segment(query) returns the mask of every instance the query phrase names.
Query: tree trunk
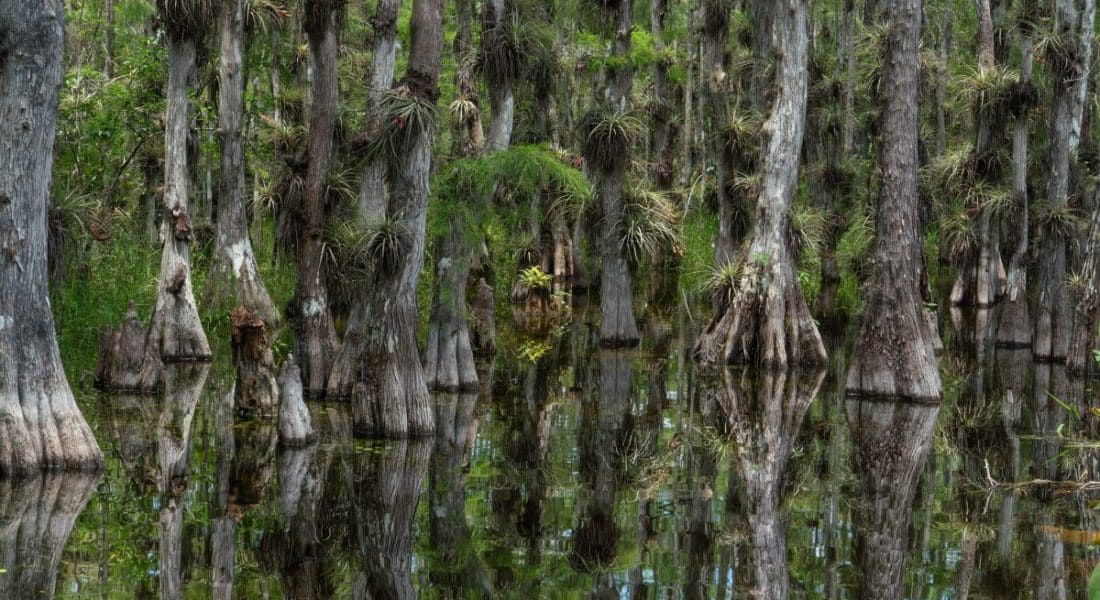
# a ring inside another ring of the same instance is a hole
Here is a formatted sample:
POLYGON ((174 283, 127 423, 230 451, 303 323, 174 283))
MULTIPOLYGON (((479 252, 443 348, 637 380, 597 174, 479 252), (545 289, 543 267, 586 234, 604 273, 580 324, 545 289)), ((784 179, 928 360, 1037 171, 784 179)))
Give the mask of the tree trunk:
POLYGON ((27 476, 43 468, 94 471, 103 467, 103 455, 76 403, 63 369, 48 297, 46 252, 47 218, 62 58, 63 4, 57 0, 29 3, 12 0, 0 0, 0 115, 0 247, 3 258, 0 262, 0 371, 0 477, 27 476))
POLYGON ((226 402, 216 402, 214 408, 215 446, 216 452, 214 498, 211 508, 211 522, 210 529, 212 596, 213 600, 232 600, 236 552, 237 519, 241 516, 232 514, 230 510, 230 482, 235 453, 233 403, 228 397, 226 402))
MULTIPOLYGON (((600 300, 600 344, 606 347, 635 347, 640 339, 633 308, 633 275, 621 245, 624 210, 623 187, 626 166, 622 160, 615 162, 611 169, 600 174, 599 191, 603 223, 600 241, 601 271, 600 300)), ((610 56, 617 66, 607 68, 606 102, 611 111, 623 112, 628 109, 633 81, 633 72, 628 60, 631 50, 633 0, 617 0, 612 17, 615 28, 615 36, 612 42, 610 56)))
MULTIPOLYGON (((367 94, 368 99, 366 113, 368 120, 367 132, 368 136, 376 135, 382 116, 381 98, 393 85, 396 56, 396 33, 400 0, 379 0, 371 22, 374 38, 374 45, 372 56, 371 77, 367 94)), ((359 193, 359 205, 360 217, 367 223, 376 222, 384 218, 387 201, 387 194, 385 178, 386 165, 384 157, 376 157, 368 160, 364 170, 359 193)))
POLYGON ((1100 352, 1100 198, 1095 198, 1087 236, 1085 242, 1085 258, 1079 297, 1073 317, 1073 326, 1067 364, 1070 371, 1076 374, 1086 374, 1097 371, 1099 358, 1093 352, 1100 352))
POLYGON ((753 236, 747 255, 742 258, 743 270, 737 288, 727 300, 719 305, 712 321, 697 342, 696 355, 705 362, 750 363, 781 369, 798 364, 809 365, 825 364, 826 356, 822 341, 802 294, 789 241, 789 211, 797 188, 799 160, 805 126, 808 43, 807 7, 804 0, 787 0, 776 11, 783 18, 776 23, 776 45, 782 49, 776 71, 776 94, 772 112, 764 126, 765 134, 761 191, 758 198, 753 236))
POLYGON ((188 165, 188 137, 191 109, 188 94, 196 60, 196 42, 192 38, 168 35, 169 70, 166 97, 165 168, 164 218, 161 227, 163 250, 155 303, 149 325, 146 345, 167 361, 211 360, 212 353, 200 320, 192 288, 189 248, 193 237, 192 222, 188 210, 191 182, 188 165))
POLYGON ((716 181, 719 229, 714 249, 715 264, 720 267, 732 263, 736 258, 738 245, 745 233, 744 220, 737 218, 737 213, 744 214, 744 209, 734 204, 738 200, 732 186, 736 168, 732 159, 734 155, 726 150, 729 139, 727 116, 730 111, 731 91, 729 87, 725 60, 731 8, 727 0, 715 0, 702 3, 704 77, 706 84, 703 90, 706 104, 707 137, 711 142, 708 150, 716 162, 716 181))
MULTIPOLYGON (((408 240, 406 253, 396 268, 376 268, 359 310, 361 318, 349 323, 343 352, 351 355, 352 371, 334 370, 328 382, 329 394, 338 397, 352 397, 354 426, 358 434, 398 437, 430 434, 434 427, 427 386, 416 345, 416 289, 424 261, 426 225, 433 130, 421 130, 401 148, 390 170, 391 191, 387 214, 399 222, 408 240)), ((414 0, 411 19, 411 44, 407 72, 396 93, 407 95, 409 99, 434 108, 438 95, 437 85, 443 45, 442 0, 414 0)))
MULTIPOLYGON (((651 160, 655 165, 654 183, 657 188, 663 190, 671 189, 675 180, 674 165, 672 149, 672 130, 671 119, 673 115, 673 106, 672 91, 669 79, 669 62, 659 57, 654 66, 653 82, 654 92, 654 107, 652 111, 651 146, 651 160)), ((651 34, 655 42, 655 47, 659 53, 664 52, 667 45, 664 39, 666 23, 669 11, 669 0, 650 0, 650 14, 651 34)))
POLYGON ((305 24, 315 71, 312 78, 309 118, 308 161, 304 194, 304 222, 299 233, 296 250, 298 274, 292 323, 295 330, 294 354, 300 361, 303 386, 307 396, 320 396, 325 390, 326 381, 338 346, 324 278, 324 232, 326 223, 326 182, 330 166, 336 117, 338 88, 337 69, 337 14, 331 7, 323 8, 319 5, 310 11, 305 24))
MULTIPOLYGON (((1002 307, 997 335, 997 344, 1005 347, 1020 348, 1030 346, 1032 332, 1027 294, 1027 268, 1029 244, 1028 148, 1029 132, 1027 114, 1021 114, 1016 117, 1013 139, 1012 168, 1015 203, 1013 207, 1016 225, 1013 251, 1008 268, 1005 300, 1002 307)), ((1033 62, 1032 42, 1029 33, 1021 32, 1020 47, 1020 88, 1033 92, 1031 77, 1033 62)))
POLYGON ((276 381, 274 361, 265 323, 260 316, 252 313, 246 308, 238 306, 230 316, 232 358, 236 373, 236 379, 234 389, 234 402, 237 415, 244 418, 275 416, 279 405, 279 391, 276 381))
POLYGON ((888 17, 890 25, 882 83, 883 105, 880 127, 878 170, 881 180, 876 219, 875 257, 854 357, 849 368, 846 387, 850 392, 924 399, 939 399, 942 392, 938 363, 934 352, 933 333, 927 323, 922 306, 921 280, 922 256, 917 185, 918 151, 918 112, 917 103, 919 83, 918 50, 921 0, 904 0, 890 6, 888 17))
MULTIPOLYGON (((491 116, 486 147, 489 152, 507 149, 510 145, 514 123, 515 103, 513 91, 513 83, 509 77, 490 78, 489 87, 491 116)), ((487 0, 485 7, 482 41, 491 39, 503 41, 511 26, 507 19, 504 0, 487 0), (499 35, 490 36, 485 33, 496 29, 500 31, 499 35)))
MULTIPOLYGON (((1001 263, 999 248, 999 226, 993 218, 993 208, 986 206, 980 206, 979 252, 977 262, 975 289, 976 304, 980 307, 988 307, 994 304, 1000 295, 999 267, 1001 263)), ((988 71, 997 68, 994 46, 994 24, 989 0, 978 0, 979 40, 979 70, 988 71)), ((980 111, 976 116, 977 132, 974 149, 976 158, 983 161, 996 145, 994 129, 1000 129, 1003 124, 991 122, 989 115, 980 111)), ((980 175, 981 179, 988 179, 988 176, 980 175)))
POLYGON ((859 474, 865 500, 855 512, 855 555, 862 574, 860 598, 888 600, 906 596, 903 584, 907 556, 909 552, 908 535, 914 498, 926 458, 931 447, 933 430, 939 410, 937 405, 869 400, 848 400, 847 405, 848 420, 854 445, 852 472, 859 474))
POLYGON ((465 225, 465 219, 458 217, 452 221, 451 231, 440 239, 436 249, 440 257, 436 269, 436 276, 426 348, 424 354, 424 372, 428 388, 435 391, 454 392, 462 391, 471 392, 479 390, 478 379, 468 327, 466 291, 471 249, 467 240, 470 236, 465 225))
POLYGON ((311 416, 304 400, 300 375, 300 370, 294 362, 293 356, 289 356, 284 362, 278 379, 279 395, 278 432, 280 444, 290 447, 298 447, 311 444, 317 439, 313 429, 311 416))
MULTIPOLYGON (((1080 142, 1082 120, 1091 63, 1095 0, 1059 0, 1054 7, 1055 33, 1066 46, 1065 55, 1053 71, 1053 91, 1047 165, 1050 173, 1046 192, 1048 209, 1052 215, 1065 210, 1068 202, 1071 158, 1075 155, 1080 142)), ((1039 360, 1060 361, 1067 357, 1072 316, 1066 288, 1067 272, 1067 241, 1059 224, 1052 222, 1043 233, 1038 262, 1038 294, 1034 319, 1033 355, 1039 360)))
POLYGON ((220 18, 221 22, 218 113, 219 123, 218 133, 221 146, 217 228, 211 272, 205 284, 203 302, 204 308, 242 306, 258 314, 269 327, 278 325, 278 313, 260 275, 250 239, 245 206, 245 174, 242 135, 244 81, 243 66, 244 37, 243 22, 244 0, 227 0, 221 3, 220 18))
POLYGON ((95 491, 100 476, 93 474, 67 473, 43 473, 24 480, 0 479, 0 568, 3 572, 0 582, 0 597, 15 599, 52 598, 57 587, 57 574, 64 570, 61 559, 75 522, 95 491))
MULTIPOLYGON (((466 296, 472 257, 475 251, 471 240, 476 239, 469 231, 470 225, 459 211, 450 222, 449 232, 439 236, 434 246, 438 255, 426 347, 423 354, 424 374, 429 390, 444 392, 476 391, 479 386, 468 320, 466 296)), ((482 140, 480 112, 477 108, 477 91, 472 72, 468 72, 466 60, 456 74, 460 95, 459 101, 473 103, 464 123, 455 123, 461 155, 475 156, 482 151, 482 140)), ((506 99, 494 103, 488 151, 507 149, 512 125, 511 85, 507 82, 506 99)), ((505 27, 503 0, 495 0, 486 6, 488 14, 484 28, 505 27)), ((469 39, 455 38, 456 55, 462 49, 459 44, 469 44, 469 39)), ((490 80, 490 85, 495 90, 502 83, 490 80)), ((470 35, 468 22, 464 35, 470 35)), ((463 3, 468 13, 471 6, 463 3)), ((482 329, 482 338, 488 330, 482 329)))

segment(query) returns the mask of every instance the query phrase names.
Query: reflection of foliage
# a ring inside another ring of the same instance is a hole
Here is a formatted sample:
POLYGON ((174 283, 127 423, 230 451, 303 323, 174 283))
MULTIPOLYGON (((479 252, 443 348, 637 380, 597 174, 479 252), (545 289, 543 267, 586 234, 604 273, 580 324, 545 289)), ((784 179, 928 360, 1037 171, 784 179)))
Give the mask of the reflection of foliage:
POLYGON ((533 363, 538 361, 541 357, 554 348, 555 342, 550 339, 530 339, 523 341, 518 351, 519 356, 525 360, 533 363))

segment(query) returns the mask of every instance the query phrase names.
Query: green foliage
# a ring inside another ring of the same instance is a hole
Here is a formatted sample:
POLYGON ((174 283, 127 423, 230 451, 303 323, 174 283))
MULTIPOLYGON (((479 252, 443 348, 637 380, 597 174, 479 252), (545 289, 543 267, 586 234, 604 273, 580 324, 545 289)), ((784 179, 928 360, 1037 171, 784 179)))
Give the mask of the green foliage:
POLYGON ((579 126, 584 158, 595 168, 603 172, 613 172, 625 166, 630 161, 630 149, 642 140, 645 133, 645 125, 639 118, 629 111, 620 111, 606 106, 591 110, 582 120, 579 126))
POLYGON ((531 290, 549 290, 553 280, 553 276, 543 272, 537 265, 528 268, 521 271, 519 280, 525 287, 531 290))
POLYGON ((621 251, 633 264, 638 265, 646 258, 654 258, 668 252, 678 255, 684 253, 680 244, 679 228, 680 214, 669 194, 648 188, 642 183, 637 182, 624 189, 623 204, 624 208, 621 222, 610 225, 621 234, 620 243, 621 251))
POLYGON ((435 130, 437 119, 436 107, 418 96, 409 92, 406 88, 397 88, 385 92, 380 103, 380 109, 383 116, 378 130, 368 146, 368 156, 372 158, 380 158, 391 162, 399 160, 408 149, 422 136, 435 130))

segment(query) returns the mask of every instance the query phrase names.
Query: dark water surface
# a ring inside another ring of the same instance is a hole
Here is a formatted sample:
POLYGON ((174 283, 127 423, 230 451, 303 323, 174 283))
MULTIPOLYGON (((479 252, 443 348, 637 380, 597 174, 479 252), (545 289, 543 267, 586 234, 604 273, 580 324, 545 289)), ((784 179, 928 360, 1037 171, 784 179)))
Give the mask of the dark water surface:
POLYGON ((1038 482, 1098 480, 1096 454, 1083 439, 1099 439, 1092 395, 1057 366, 1032 364, 1028 351, 993 350, 951 333, 942 360, 948 392, 942 406, 845 398, 843 341, 830 339, 834 360, 828 371, 765 375, 743 370, 704 372, 685 361, 694 329, 681 314, 668 323, 648 323, 642 348, 630 351, 598 350, 586 318, 541 342, 505 338, 494 365, 482 369, 485 394, 435 396, 438 433, 431 439, 382 442, 352 440, 347 405, 315 403, 310 406, 322 441, 308 449, 279 449, 273 426, 233 422, 230 375, 224 365, 173 368, 164 397, 86 396, 83 401, 109 462, 103 479, 54 475, 19 484, 0 483, 0 598, 59 597, 73 598, 214 597, 261 598, 726 598, 1086 598, 1087 579, 1100 557, 1100 525, 1092 487, 1038 482))

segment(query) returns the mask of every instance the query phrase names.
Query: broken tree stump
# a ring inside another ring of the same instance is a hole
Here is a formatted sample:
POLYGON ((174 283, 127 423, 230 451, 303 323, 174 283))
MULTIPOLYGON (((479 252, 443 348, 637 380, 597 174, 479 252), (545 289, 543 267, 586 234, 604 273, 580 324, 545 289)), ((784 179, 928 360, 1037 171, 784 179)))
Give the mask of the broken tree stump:
POLYGON ((148 351, 146 341, 147 334, 145 326, 137 316, 135 304, 131 301, 127 312, 117 330, 113 330, 111 326, 105 326, 100 339, 100 352, 95 373, 94 382, 96 389, 107 392, 154 393, 160 388, 162 365, 158 356, 148 351))
POLYGON ((236 371, 235 400, 236 414, 243 418, 266 415, 275 416, 278 404, 278 389, 276 381, 274 361, 267 335, 266 326, 262 317, 239 305, 230 315, 232 338, 232 356, 236 371))

